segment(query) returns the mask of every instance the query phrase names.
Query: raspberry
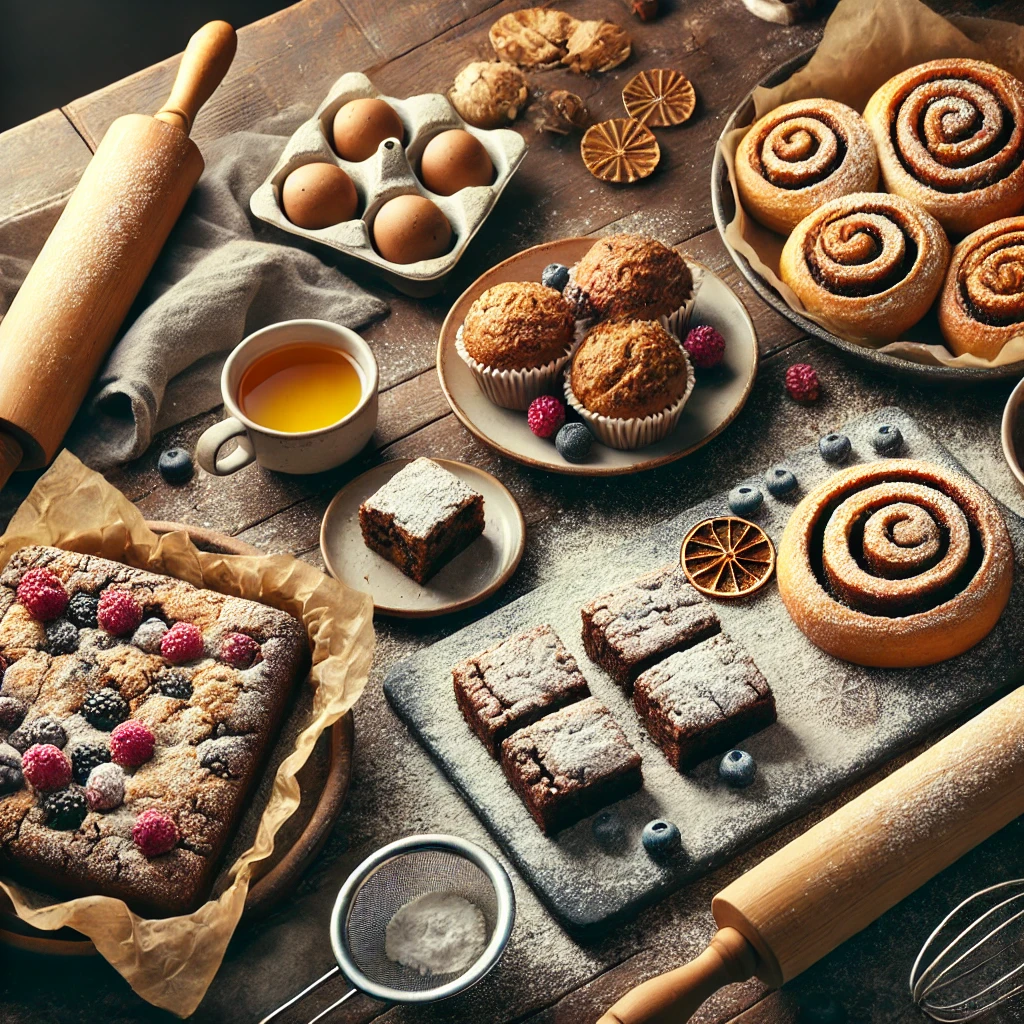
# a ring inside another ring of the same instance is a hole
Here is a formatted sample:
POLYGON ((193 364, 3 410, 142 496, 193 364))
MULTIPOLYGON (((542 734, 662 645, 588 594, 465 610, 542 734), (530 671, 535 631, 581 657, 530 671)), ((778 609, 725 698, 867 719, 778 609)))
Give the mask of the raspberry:
POLYGON ((128 718, 130 711, 128 704, 116 691, 110 688, 106 688, 91 692, 86 696, 81 712, 90 724, 103 731, 109 731, 128 718))
POLYGON ((529 408, 527 418, 530 429, 537 437, 548 438, 555 434, 565 421, 565 407, 555 396, 543 395, 533 400, 529 408))
POLYGON ((148 859, 170 851, 179 840, 179 831, 174 821, 166 814, 153 807, 139 814, 132 828, 132 838, 136 845, 148 859))
POLYGON ((101 594, 97 610, 97 619, 99 627, 115 636, 125 636, 134 632, 142 622, 143 608, 128 591, 108 589, 101 594))
POLYGON ((808 364, 794 364, 787 369, 785 376, 785 387, 792 398, 797 402, 808 403, 816 401, 820 395, 820 383, 815 370, 808 364))
POLYGON ((86 782, 85 795, 89 808, 95 811, 108 811, 120 806, 124 799, 125 781, 123 770, 115 763, 107 762, 93 768, 86 782))
POLYGON ((104 744, 80 743, 73 748, 71 753, 72 773, 75 781, 84 785, 88 779, 93 769, 99 765, 110 761, 111 757, 109 749, 104 744))
POLYGON ((17 588, 16 595, 17 599, 28 611, 32 617, 45 622, 59 617, 65 610, 69 601, 68 594, 60 580, 53 571, 47 568, 35 568, 27 571, 23 576, 17 588))
POLYGON ((247 669, 256 662, 260 655, 260 647, 256 640, 246 634, 236 633, 229 633, 223 639, 220 652, 221 659, 229 665, 237 669, 247 669))
POLYGON ((160 647, 162 655, 173 664, 181 664, 200 658, 204 651, 202 634, 194 624, 183 622, 178 622, 170 628, 161 641, 160 647))
POLYGON ((97 628, 98 623, 97 619, 98 601, 94 596, 82 592, 75 594, 71 599, 67 611, 67 616, 72 623, 80 629, 91 628, 97 628))
POLYGON ((725 348, 725 339, 715 328, 707 325, 701 325, 690 330, 683 344, 684 348, 691 358, 696 367, 703 369, 710 369, 720 364, 724 356, 725 348))
POLYGON ((110 734, 110 756, 112 761, 124 767, 136 768, 148 761, 153 755, 155 744, 155 736, 146 724, 137 720, 129 720, 117 726, 110 734))
POLYGON ((186 700, 191 697, 193 690, 190 680, 180 672, 174 671, 165 671, 158 676, 156 681, 161 693, 166 696, 180 700, 186 700))
POLYGON ((83 791, 77 786, 49 794, 43 802, 44 815, 48 825, 55 829, 67 831, 77 829, 82 823, 88 811, 86 799, 83 791))
POLYGON ((77 628, 66 619, 59 619, 46 624, 46 645, 48 652, 53 655, 71 654, 78 650, 79 642, 79 636, 77 628))
POLYGON ((70 760, 58 747, 48 744, 37 744, 32 746, 23 754, 21 768, 24 777, 36 790, 47 791, 61 789, 69 785, 72 779, 72 769, 70 760))

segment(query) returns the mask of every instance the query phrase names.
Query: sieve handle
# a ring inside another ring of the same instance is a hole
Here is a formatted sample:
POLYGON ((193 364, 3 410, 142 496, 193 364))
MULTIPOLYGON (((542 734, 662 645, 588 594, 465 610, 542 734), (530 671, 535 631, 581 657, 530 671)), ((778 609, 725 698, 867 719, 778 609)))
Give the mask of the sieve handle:
MULTIPOLYGON (((302 1001, 310 994, 333 977, 340 974, 340 967, 335 966, 311 984, 284 1003, 279 1006, 261 1020, 258 1024, 267 1024, 286 1010, 302 1001)), ((353 987, 343 996, 309 1021, 308 1024, 315 1024, 355 994, 357 990, 353 987)))

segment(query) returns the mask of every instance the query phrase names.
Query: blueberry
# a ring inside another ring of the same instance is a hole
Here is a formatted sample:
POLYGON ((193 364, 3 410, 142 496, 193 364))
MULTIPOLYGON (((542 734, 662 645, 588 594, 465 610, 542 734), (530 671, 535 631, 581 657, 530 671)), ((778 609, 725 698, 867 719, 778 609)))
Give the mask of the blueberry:
POLYGON ((821 438, 818 445, 821 456, 828 463, 844 463, 851 453, 851 441, 846 435, 837 433, 830 433, 821 438))
POLYGON ((766 472, 765 477, 766 486, 770 494, 775 497, 783 497, 797 488, 797 480, 794 474, 788 469, 782 466, 774 466, 766 472))
POLYGON ((722 780, 735 787, 747 787, 753 783, 756 775, 757 766, 753 756, 742 750, 734 749, 725 754, 719 766, 719 775, 722 780))
POLYGON ((543 285, 561 292, 567 284, 569 279, 569 268, 559 263, 553 263, 546 266, 543 270, 541 280, 543 285))
POLYGON ((882 455, 893 455, 900 451, 903 445, 903 438, 900 429, 894 425, 884 424, 877 427, 871 438, 871 443, 876 452, 882 455))
POLYGON ((556 434, 555 445, 558 452, 567 462, 578 463, 585 462, 589 456, 593 440, 592 435, 584 424, 577 422, 571 422, 563 425, 556 434))
POLYGON ((674 824, 662 819, 656 819, 645 825, 642 834, 642 842, 649 855, 657 859, 669 858, 681 848, 681 836, 678 827, 674 824))
POLYGON ((621 845, 625 837, 625 829, 621 818, 613 811, 605 810, 596 815, 592 823, 592 829, 595 839, 601 847, 613 848, 621 845))
POLYGON ((183 483, 189 480, 193 474, 193 464, 191 456, 186 450, 179 448, 172 448, 162 453, 159 458, 158 465, 159 471, 166 482, 171 483, 183 483))
POLYGON ((798 1000, 800 1009, 799 1018, 800 1024, 846 1024, 848 1017, 846 1012, 842 1005, 831 996, 823 994, 810 994, 801 996, 798 1000))
POLYGON ((754 514, 761 506, 763 502, 763 493, 759 488, 748 485, 740 485, 731 490, 728 497, 729 508, 736 515, 742 516, 754 514))

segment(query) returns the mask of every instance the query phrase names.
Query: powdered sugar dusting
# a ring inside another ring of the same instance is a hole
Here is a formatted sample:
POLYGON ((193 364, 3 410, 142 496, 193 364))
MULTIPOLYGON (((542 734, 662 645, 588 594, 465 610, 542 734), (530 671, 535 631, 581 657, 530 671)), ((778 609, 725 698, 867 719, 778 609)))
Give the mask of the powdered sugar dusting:
POLYGON ((411 535, 425 538, 442 522, 446 520, 477 494, 458 477, 428 458, 417 458, 398 472, 364 503, 365 507, 395 518, 395 522, 411 535))

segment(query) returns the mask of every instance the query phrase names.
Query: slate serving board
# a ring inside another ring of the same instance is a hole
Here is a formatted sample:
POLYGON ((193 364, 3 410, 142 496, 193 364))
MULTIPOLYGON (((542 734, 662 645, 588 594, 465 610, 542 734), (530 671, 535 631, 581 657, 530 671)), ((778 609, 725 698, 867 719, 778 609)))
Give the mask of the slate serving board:
MULTIPOLYGON (((1011 602, 996 629, 977 648, 939 666, 909 670, 868 669, 842 662, 815 648, 792 623, 781 602, 774 579, 758 594, 746 600, 714 602, 724 630, 751 653, 775 693, 780 721, 741 744, 759 762, 758 778, 748 790, 732 790, 717 778, 717 757, 684 776, 672 769, 641 724, 624 692, 584 654, 579 605, 618 583, 678 559, 680 540, 701 519, 729 512, 722 493, 653 528, 647 535, 601 554, 396 666, 383 683, 389 702, 444 770, 526 879, 560 921, 577 935, 602 929, 711 869, 885 762, 977 702, 1024 681, 1024 575, 1018 566, 1011 602), (458 661, 528 627, 549 622, 575 656, 595 695, 607 704, 643 759, 644 789, 610 807, 622 829, 618 841, 598 841, 591 817, 549 839, 542 835, 492 759, 464 721, 454 699, 450 668, 458 661), (681 829, 684 852, 666 866, 651 860, 639 841, 644 824, 657 816, 674 821, 681 829)), ((964 468, 902 410, 889 408, 855 420, 844 428, 854 445, 849 465, 877 460, 868 440, 877 423, 896 423, 905 435, 903 456, 925 459, 962 473, 964 468)), ((755 518, 777 544, 793 508, 804 494, 834 473, 812 444, 784 460, 801 484, 795 495, 780 500, 768 496, 755 518)), ((1024 521, 1004 508, 1019 567, 1024 561, 1024 521)))

